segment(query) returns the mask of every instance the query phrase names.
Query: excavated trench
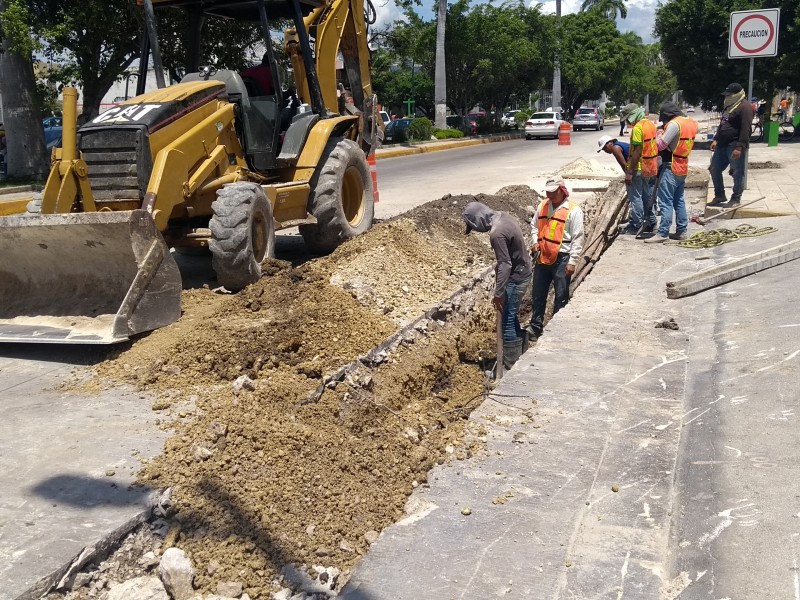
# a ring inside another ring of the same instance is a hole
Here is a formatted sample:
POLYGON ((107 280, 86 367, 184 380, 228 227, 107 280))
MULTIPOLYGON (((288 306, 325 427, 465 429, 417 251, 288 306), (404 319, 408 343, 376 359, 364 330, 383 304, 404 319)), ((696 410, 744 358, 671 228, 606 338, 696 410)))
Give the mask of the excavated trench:
MULTIPOLYGON (((428 471, 437 463, 468 458, 480 451, 481 430, 467 419, 488 392, 486 373, 495 363, 494 314, 488 298, 493 282, 493 255, 486 235, 464 235, 461 210, 474 199, 528 222, 528 207, 537 204, 538 196, 526 186, 511 186, 491 195, 444 197, 377 226, 330 255, 297 267, 275 259, 266 265, 267 276, 237 295, 227 297, 202 288, 184 293, 184 314, 179 322, 129 344, 78 384, 85 389, 126 383, 148 393, 163 427, 174 431, 162 454, 142 466, 139 483, 171 492, 146 526, 130 535, 113 557, 87 565, 69 599, 102 598, 112 583, 155 572, 159 553, 174 545, 184 550, 193 563, 197 593, 214 593, 221 582, 238 582, 250 598, 268 598, 283 587, 330 594, 344 586, 349 572, 383 528, 404 516, 404 505, 413 488, 426 483, 428 471)), ((585 202, 587 253, 576 278, 577 286, 612 239, 624 209, 622 185, 616 184, 585 202)), ((65 599, 65 589, 47 597, 65 599)))

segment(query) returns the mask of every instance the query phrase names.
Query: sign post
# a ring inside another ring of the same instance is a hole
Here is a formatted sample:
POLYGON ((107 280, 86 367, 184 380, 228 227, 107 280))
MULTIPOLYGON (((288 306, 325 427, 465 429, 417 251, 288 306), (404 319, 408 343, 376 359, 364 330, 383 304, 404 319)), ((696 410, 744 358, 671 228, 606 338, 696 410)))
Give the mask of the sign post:
MULTIPOLYGON (((729 59, 746 58, 750 59, 746 102, 750 102, 753 92, 754 59, 758 57, 775 57, 778 52, 778 33, 780 14, 780 8, 731 12, 730 16, 730 31, 728 55, 729 59)), ((747 187, 747 160, 744 160, 744 186, 747 187)))

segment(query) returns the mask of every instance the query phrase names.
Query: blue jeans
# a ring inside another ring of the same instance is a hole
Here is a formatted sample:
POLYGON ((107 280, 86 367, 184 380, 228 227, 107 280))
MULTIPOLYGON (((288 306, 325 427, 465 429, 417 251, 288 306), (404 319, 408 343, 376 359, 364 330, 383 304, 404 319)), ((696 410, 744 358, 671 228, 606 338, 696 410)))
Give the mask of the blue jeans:
POLYGON ((552 282, 555 292, 554 309, 553 313, 556 313, 568 303, 569 297, 570 276, 566 275, 566 267, 569 261, 569 253, 559 253, 555 263, 551 265, 536 264, 533 273, 532 302, 532 316, 530 326, 537 336, 541 336, 543 329, 543 323, 549 291, 552 282))
MULTIPOLYGON (((643 222, 645 209, 649 201, 651 196, 654 192, 655 177, 644 177, 640 170, 633 174, 631 185, 627 185, 627 190, 628 198, 631 208, 629 224, 630 229, 637 230, 641 227, 643 222)), ((648 225, 654 226, 656 222, 655 202, 653 202, 647 221, 648 225)))
POLYGON ((501 318, 503 339, 504 343, 513 342, 525 338, 526 334, 520 325, 518 317, 520 304, 530 283, 530 277, 518 283, 509 282, 506 288, 505 303, 501 318))
POLYGON ((676 234, 685 233, 688 227, 688 217, 686 209, 684 191, 686 176, 676 176, 669 167, 662 171, 657 196, 661 213, 661 219, 657 235, 668 238, 674 212, 676 216, 676 234))
POLYGON ((714 197, 722 199, 726 197, 723 181, 723 174, 726 168, 730 166, 732 172, 733 182, 733 189, 732 200, 740 200, 744 189, 744 165, 747 158, 747 150, 743 149, 739 159, 733 159, 732 154, 736 144, 718 144, 711 160, 711 177, 714 189, 714 197))

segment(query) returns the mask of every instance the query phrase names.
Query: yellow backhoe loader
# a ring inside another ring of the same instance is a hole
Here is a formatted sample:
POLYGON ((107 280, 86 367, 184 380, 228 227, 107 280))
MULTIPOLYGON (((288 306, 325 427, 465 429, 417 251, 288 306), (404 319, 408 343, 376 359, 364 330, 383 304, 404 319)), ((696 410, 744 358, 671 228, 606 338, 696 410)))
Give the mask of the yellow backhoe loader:
POLYGON ((168 324, 180 318, 181 276, 169 248, 208 247, 219 283, 235 292, 261 277, 261 262, 273 252, 275 230, 296 226, 313 252, 326 252, 372 226, 375 196, 368 158, 380 142, 382 131, 370 78, 364 0, 140 0, 146 16, 139 73, 146 73, 151 55, 160 86, 144 94, 146 77, 140 77, 137 96, 110 108, 77 130, 75 90, 65 89, 62 146, 54 150, 52 169, 41 196, 26 205, 26 213, 0 217, 0 341, 110 344, 168 324), (272 89, 236 72, 197 64, 205 15, 260 21, 266 52, 264 63, 272 89), (189 10, 187 75, 177 84, 164 86, 153 7, 159 10, 180 9, 189 10), (297 91, 294 99, 285 98, 269 33, 275 20, 291 19, 295 28, 285 31, 284 42, 293 67, 297 91), (337 57, 344 65, 337 82, 337 57))

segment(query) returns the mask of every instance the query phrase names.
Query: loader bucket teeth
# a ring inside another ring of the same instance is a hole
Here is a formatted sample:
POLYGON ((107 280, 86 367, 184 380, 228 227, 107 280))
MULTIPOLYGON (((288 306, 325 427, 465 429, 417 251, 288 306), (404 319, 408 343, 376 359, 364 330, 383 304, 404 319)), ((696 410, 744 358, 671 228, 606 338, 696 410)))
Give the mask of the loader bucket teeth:
POLYGON ((180 318, 181 277, 176 263, 149 213, 142 210, 127 211, 0 217, 0 342, 110 344, 121 342, 133 335, 170 324, 180 318))

